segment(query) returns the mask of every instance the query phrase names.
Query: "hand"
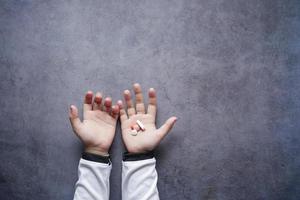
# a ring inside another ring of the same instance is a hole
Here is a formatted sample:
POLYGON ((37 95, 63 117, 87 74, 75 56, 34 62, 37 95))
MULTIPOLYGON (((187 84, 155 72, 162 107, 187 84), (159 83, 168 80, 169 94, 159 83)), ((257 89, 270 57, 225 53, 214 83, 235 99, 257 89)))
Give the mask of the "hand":
POLYGON ((80 120, 78 114, 78 109, 73 105, 70 106, 69 116, 72 127, 75 133, 80 139, 83 143, 85 147, 85 151, 91 153, 102 155, 107 155, 115 134, 116 125, 119 114, 119 106, 117 105, 112 106, 112 99, 109 97, 105 98, 103 106, 102 103, 102 96, 98 91, 96 94, 94 100, 92 91, 88 91, 85 96, 83 108, 83 121, 80 120))
POLYGON ((156 93, 154 89, 150 88, 148 93, 149 97, 149 103, 147 113, 146 113, 141 86, 137 83, 133 85, 136 102, 136 106, 134 106, 131 98, 131 94, 129 90, 124 90, 124 97, 127 107, 127 114, 121 100, 118 101, 118 105, 120 109, 120 115, 122 130, 122 137, 128 152, 133 153, 144 153, 153 150, 167 134, 170 131, 177 119, 176 117, 172 117, 167 120, 159 129, 156 129, 155 123, 157 106, 156 105, 156 93), (136 120, 140 120, 145 127, 145 131, 140 130, 136 136, 131 135, 131 126, 136 123, 136 120))

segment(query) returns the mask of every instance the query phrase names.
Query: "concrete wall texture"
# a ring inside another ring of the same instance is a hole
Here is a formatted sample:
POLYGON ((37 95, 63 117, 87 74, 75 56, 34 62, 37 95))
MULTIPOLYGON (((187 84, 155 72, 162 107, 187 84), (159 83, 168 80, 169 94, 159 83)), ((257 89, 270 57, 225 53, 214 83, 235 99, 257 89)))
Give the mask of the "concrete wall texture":
MULTIPOLYGON (((139 82, 145 90, 151 86, 157 89, 159 107, 157 125, 161 125, 168 116, 175 115, 180 118, 173 130, 157 149, 157 168, 159 176, 158 186, 162 200, 196 200, 200 199, 245 200, 300 200, 300 61, 300 0, 168 0, 136 1, 58 0, 49 1, 33 0, 0 0, 0 107, 1 111, 0 126, 0 200, 40 200, 49 199, 53 200, 72 199, 77 175, 77 166, 82 148, 80 142, 72 132, 68 119, 68 106, 73 103, 80 107, 84 93, 88 90, 100 91, 116 100, 120 98, 123 90, 130 88, 134 82, 139 82)), ((121 200, 121 161, 123 149, 119 127, 111 151, 113 166, 111 181, 111 200, 121 200)))

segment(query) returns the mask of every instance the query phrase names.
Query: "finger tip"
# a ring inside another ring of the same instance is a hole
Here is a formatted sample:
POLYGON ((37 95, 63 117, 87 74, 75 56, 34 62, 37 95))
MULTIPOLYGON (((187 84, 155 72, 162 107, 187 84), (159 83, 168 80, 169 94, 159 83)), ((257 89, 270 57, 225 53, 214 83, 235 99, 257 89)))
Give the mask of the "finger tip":
POLYGON ((112 108, 112 114, 111 112, 112 117, 117 118, 118 118, 119 114, 119 106, 117 105, 113 105, 112 108))
POLYGON ((110 97, 106 97, 105 100, 107 102, 111 102, 112 100, 112 98, 110 97))
POLYGON ((90 90, 89 89, 86 93, 86 95, 92 95, 94 93, 90 90))
POLYGON ((125 90, 124 93, 124 99, 127 101, 131 99, 131 94, 129 90, 125 90))
POLYGON ((101 98, 97 97, 96 97, 94 101, 96 102, 94 103, 100 104, 101 102, 101 98))
POLYGON ((154 88, 149 88, 149 93, 155 93, 156 92, 154 88))
POLYGON ((136 83, 133 84, 133 87, 136 88, 140 87, 140 84, 136 82, 136 83))
POLYGON ((85 99, 86 103, 90 104, 92 101, 93 96, 93 92, 92 91, 88 91, 85 96, 85 99))
POLYGON ((100 94, 96 94, 95 97, 94 101, 98 104, 100 104, 102 100, 102 96, 100 94))
POLYGON ((123 108, 123 102, 120 100, 118 100, 117 104, 120 110, 121 109, 123 108))
POLYGON ((173 116, 169 118, 171 124, 175 124, 175 122, 179 119, 175 116, 173 116))
POLYGON ((127 89, 125 90, 124 91, 124 95, 130 95, 130 91, 127 89))
POLYGON ((76 106, 72 104, 72 106, 71 104, 69 108, 69 112, 72 116, 76 115, 77 111, 77 107, 76 106))
POLYGON ((102 97, 102 96, 101 92, 97 91, 95 95, 97 97, 102 97))

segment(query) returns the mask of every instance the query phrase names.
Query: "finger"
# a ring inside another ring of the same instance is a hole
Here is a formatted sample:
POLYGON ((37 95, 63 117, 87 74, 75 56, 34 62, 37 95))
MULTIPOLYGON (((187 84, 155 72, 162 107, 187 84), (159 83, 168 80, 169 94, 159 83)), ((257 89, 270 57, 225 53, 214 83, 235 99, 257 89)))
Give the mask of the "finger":
POLYGON ((119 112, 120 110, 118 105, 114 105, 113 107, 112 105, 112 114, 111 114, 113 118, 118 118, 119 114, 119 112))
POLYGON ((108 98, 105 98, 104 105, 104 111, 106 111, 109 115, 111 111, 112 102, 112 99, 110 97, 106 97, 108 98))
POLYGON ((85 96, 84 104, 83 109, 84 112, 90 110, 92 110, 92 105, 93 93, 92 91, 88 91, 85 96))
POLYGON ((122 124, 125 120, 129 119, 128 118, 126 112, 124 108, 123 103, 121 100, 117 100, 119 101, 117 102, 120 110, 120 118, 122 124))
POLYGON ((131 94, 129 90, 125 90, 124 93, 124 98, 126 102, 127 108, 127 112, 129 117, 135 114, 136 113, 135 111, 135 107, 134 109, 131 97, 131 94))
POLYGON ((134 91, 135 95, 136 103, 136 112, 139 114, 144 114, 145 112, 145 108, 143 98, 142 90, 140 84, 136 83, 133 86, 134 91))
POLYGON ((81 127, 81 122, 78 115, 78 109, 75 107, 77 106, 71 105, 69 111, 69 117, 71 124, 72 127, 74 131, 79 129, 80 125, 81 127))
POLYGON ((154 88, 150 88, 148 92, 149 99, 149 103, 147 113, 150 114, 155 117, 156 115, 157 105, 156 92, 154 88))
POLYGON ((176 117, 172 117, 170 118, 158 129, 158 133, 160 137, 160 139, 164 138, 169 132, 170 131, 177 120, 177 118, 176 117))
POLYGON ((93 106, 93 110, 102 110, 102 103, 101 105, 102 101, 102 94, 99 92, 97 92, 95 96, 93 106))

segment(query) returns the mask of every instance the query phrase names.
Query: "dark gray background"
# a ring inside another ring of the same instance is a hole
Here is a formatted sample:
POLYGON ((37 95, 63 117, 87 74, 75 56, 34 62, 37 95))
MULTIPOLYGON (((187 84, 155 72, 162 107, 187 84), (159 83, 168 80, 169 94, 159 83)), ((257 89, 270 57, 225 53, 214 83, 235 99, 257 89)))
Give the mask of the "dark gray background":
MULTIPOLYGON (((1 160, 0 169, 0 200, 12 199, 51 200, 72 199, 81 149, 81 144, 71 131, 68 119, 68 106, 73 103, 81 107, 83 95, 88 89, 101 91, 115 100, 120 99, 123 90, 131 87, 134 82, 140 82, 144 89, 154 87, 158 90, 159 108, 157 124, 161 125, 168 117, 175 115, 180 118, 171 133, 158 148, 157 167, 159 178, 158 186, 162 200, 175 200, 222 199, 226 200, 245 199, 300 200, 300 123, 300 90, 300 0, 233 0, 121 1, 58 1, 0 0, 0 7, 0 90, 1 94, 0 143, 1 160)), ((113 162, 111 181, 111 200, 121 199, 121 165, 122 145, 119 128, 111 151, 113 162)))

